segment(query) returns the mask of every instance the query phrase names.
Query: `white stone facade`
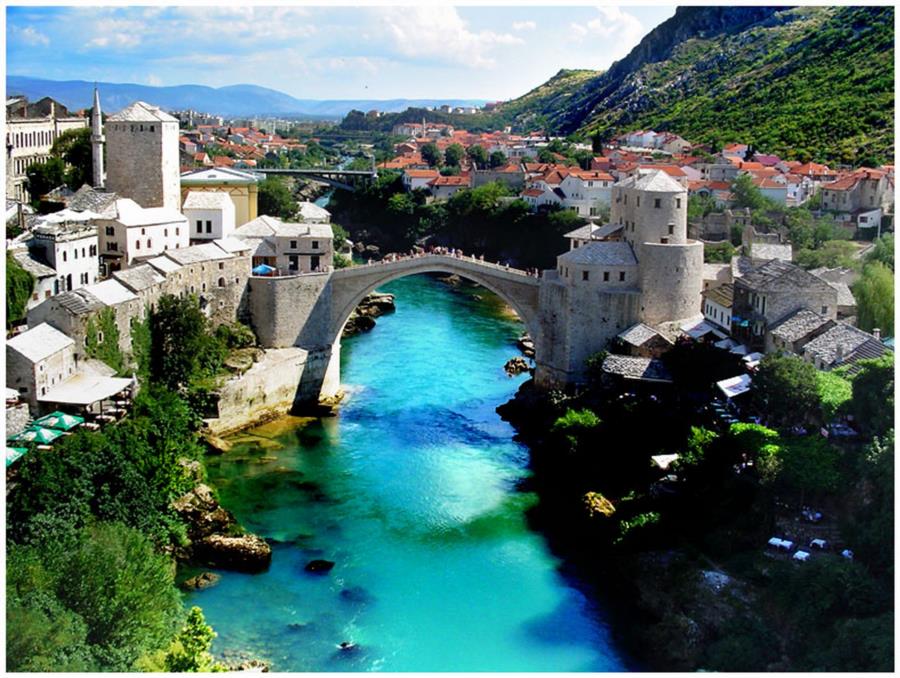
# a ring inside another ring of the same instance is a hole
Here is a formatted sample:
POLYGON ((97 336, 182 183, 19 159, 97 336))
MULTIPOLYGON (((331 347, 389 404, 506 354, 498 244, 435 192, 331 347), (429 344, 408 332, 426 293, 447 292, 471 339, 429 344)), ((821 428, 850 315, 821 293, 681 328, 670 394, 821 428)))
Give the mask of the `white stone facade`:
POLYGON ((63 223, 38 226, 34 229, 29 248, 31 252, 54 269, 56 273, 53 294, 57 294, 84 286, 94 284, 97 280, 99 271, 97 227, 91 224, 77 223, 70 224, 63 223))
POLYGON ((224 192, 191 191, 187 195, 182 210, 189 224, 191 240, 212 240, 230 237, 235 231, 235 206, 229 195, 224 192))
POLYGON ((137 257, 142 259, 158 255, 168 250, 189 247, 189 229, 187 219, 179 211, 161 207, 144 209, 132 200, 125 198, 115 201, 116 217, 97 219, 100 253, 107 272, 124 269, 131 265, 137 257))

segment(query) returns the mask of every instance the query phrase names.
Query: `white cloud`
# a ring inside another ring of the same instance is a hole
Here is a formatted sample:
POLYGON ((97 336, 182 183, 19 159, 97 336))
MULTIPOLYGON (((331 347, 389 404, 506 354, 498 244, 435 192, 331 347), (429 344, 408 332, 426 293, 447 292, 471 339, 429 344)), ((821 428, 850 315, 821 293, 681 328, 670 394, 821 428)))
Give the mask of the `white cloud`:
POLYGON ((537 26, 535 21, 517 21, 512 24, 513 30, 518 31, 530 31, 535 30, 537 26))
POLYGON ((153 74, 149 74, 146 79, 148 85, 155 86, 162 86, 163 82, 161 78, 153 74))
POLYGON ((439 62, 463 64, 478 68, 490 68, 496 64, 490 53, 494 48, 522 44, 524 40, 509 33, 498 33, 486 30, 472 32, 454 7, 431 5, 409 7, 389 7, 373 9, 376 38, 380 43, 379 47, 387 52, 414 59, 425 59, 439 62))
POLYGON ((34 46, 40 45, 47 46, 50 42, 48 37, 31 26, 27 26, 24 28, 16 28, 14 31, 24 43, 34 46))
POLYGON ((573 38, 579 41, 589 38, 599 38, 605 41, 606 54, 611 61, 625 56, 636 45, 647 31, 639 19, 633 15, 616 6, 601 6, 596 8, 600 15, 583 24, 572 23, 570 27, 573 38))
POLYGON ((112 18, 102 18, 90 23, 94 36, 85 44, 89 48, 97 48, 116 47, 126 49, 134 48, 141 44, 145 26, 142 21, 112 18))

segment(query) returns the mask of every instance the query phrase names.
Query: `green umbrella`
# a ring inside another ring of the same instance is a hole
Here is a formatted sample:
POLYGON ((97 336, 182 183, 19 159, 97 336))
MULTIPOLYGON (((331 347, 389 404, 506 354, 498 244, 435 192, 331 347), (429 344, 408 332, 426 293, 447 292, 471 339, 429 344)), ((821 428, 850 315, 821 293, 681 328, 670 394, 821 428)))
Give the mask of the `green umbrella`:
POLYGON ((8 467, 16 461, 21 457, 27 453, 28 448, 12 447, 7 446, 6 451, 6 466, 8 467))
POLYGON ((36 427, 32 427, 8 439, 19 442, 32 442, 40 444, 48 444, 52 442, 57 438, 63 435, 62 432, 51 429, 36 427))
POLYGON ((64 431, 68 431, 75 427, 84 423, 84 418, 74 415, 70 415, 60 411, 56 411, 33 421, 34 425, 42 427, 55 429, 64 431))

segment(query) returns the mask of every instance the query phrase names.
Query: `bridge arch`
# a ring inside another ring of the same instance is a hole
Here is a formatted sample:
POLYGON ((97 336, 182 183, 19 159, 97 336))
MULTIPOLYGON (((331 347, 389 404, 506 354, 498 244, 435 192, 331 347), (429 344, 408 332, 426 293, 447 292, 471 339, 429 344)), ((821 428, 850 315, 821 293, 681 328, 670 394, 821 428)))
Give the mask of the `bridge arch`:
POLYGON ((379 287, 399 278, 425 273, 437 273, 454 274, 472 281, 496 294, 516 312, 531 337, 536 340, 540 328, 538 307, 539 299, 539 279, 528 275, 524 272, 474 260, 443 255, 425 255, 386 263, 375 263, 338 270, 332 274, 331 322, 328 331, 334 342, 339 341, 341 332, 350 315, 364 297, 379 287))

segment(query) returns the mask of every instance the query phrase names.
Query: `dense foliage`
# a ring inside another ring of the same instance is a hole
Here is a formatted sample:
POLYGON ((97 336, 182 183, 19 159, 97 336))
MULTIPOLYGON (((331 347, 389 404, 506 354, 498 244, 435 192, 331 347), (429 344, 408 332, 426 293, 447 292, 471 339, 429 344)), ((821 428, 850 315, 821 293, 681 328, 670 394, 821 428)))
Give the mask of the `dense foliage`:
POLYGON ((757 409, 763 412, 769 422, 777 428, 807 425, 818 419, 819 392, 816 369, 813 365, 792 354, 769 353, 763 358, 753 379, 751 389, 751 396, 757 409))
POLYGON ((6 320, 8 328, 25 318, 27 304, 34 288, 35 280, 31 274, 22 268, 9 251, 7 251, 6 260, 6 320))
POLYGON ((335 191, 328 207, 334 219, 347 227, 353 239, 375 244, 388 251, 405 251, 426 237, 429 243, 461 248, 467 253, 484 254, 487 259, 509 261, 520 267, 549 267, 555 265, 555 256, 564 245, 563 235, 583 224, 583 220, 571 211, 551 211, 532 214, 524 201, 515 199, 502 183, 492 183, 457 192, 448 201, 427 203, 422 191, 406 192, 398 174, 381 171, 377 180, 364 189, 351 194, 343 191, 335 191))
POLYGON ((894 332, 894 275, 891 268, 877 260, 865 265, 861 276, 853 285, 851 289, 857 304, 857 323, 860 328, 868 331, 879 328, 884 336, 892 336, 894 332))
POLYGON ((96 320, 92 317, 87 321, 85 340, 85 353, 90 357, 100 360, 121 374, 126 361, 119 346, 120 335, 116 321, 115 309, 106 306, 98 315, 96 320))
POLYGON ((273 216, 281 219, 290 220, 294 218, 299 207, 298 203, 292 194, 285 180, 278 176, 270 176, 258 184, 258 214, 273 216))

